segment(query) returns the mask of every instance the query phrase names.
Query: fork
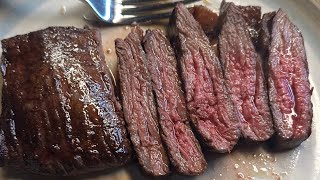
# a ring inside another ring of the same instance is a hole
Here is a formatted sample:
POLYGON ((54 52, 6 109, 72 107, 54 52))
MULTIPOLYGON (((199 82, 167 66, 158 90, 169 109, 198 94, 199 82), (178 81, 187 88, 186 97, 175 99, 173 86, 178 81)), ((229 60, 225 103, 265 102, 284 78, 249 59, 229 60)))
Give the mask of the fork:
POLYGON ((90 6, 98 18, 103 21, 110 24, 128 24, 152 21, 157 20, 165 19, 170 17, 172 10, 177 3, 180 2, 187 4, 193 3, 202 0, 180 0, 176 1, 160 0, 81 0, 90 6))

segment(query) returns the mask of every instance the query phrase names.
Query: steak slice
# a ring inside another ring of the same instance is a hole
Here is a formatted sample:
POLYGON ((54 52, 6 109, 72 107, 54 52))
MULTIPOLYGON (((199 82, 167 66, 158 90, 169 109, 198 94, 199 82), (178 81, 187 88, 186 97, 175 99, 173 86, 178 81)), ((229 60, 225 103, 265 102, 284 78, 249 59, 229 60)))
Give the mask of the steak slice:
MULTIPOLYGON (((265 13, 262 18, 261 21, 259 34, 258 41, 256 48, 258 51, 260 55, 262 64, 262 68, 264 72, 265 78, 267 82, 268 76, 267 78, 268 66, 267 64, 268 62, 269 49, 271 38, 272 24, 274 16, 275 16, 276 12, 268 12, 270 13, 265 13)), ((268 89, 268 84, 266 81, 266 85, 268 89)), ((269 102, 269 107, 270 105, 270 100, 269 102)))
POLYGON ((1 134, 1 159, 3 165, 15 167, 42 174, 57 175, 71 175, 123 165, 131 158, 131 149, 124 125, 121 109, 114 94, 112 82, 105 64, 101 46, 100 35, 97 30, 80 29, 72 27, 50 27, 46 29, 2 40, 3 56, 2 72, 3 78, 2 100, 3 110, 0 121, 1 134))
POLYGON ((188 175, 198 175, 206 169, 206 162, 202 153, 200 146, 193 133, 190 126, 187 114, 186 105, 177 71, 177 64, 174 52, 169 41, 165 36, 163 32, 159 30, 148 30, 145 36, 143 43, 148 61, 147 65, 150 73, 154 92, 156 97, 158 113, 159 113, 159 120, 162 131, 162 138, 167 147, 170 159, 173 165, 181 174, 188 175))
POLYGON ((280 8, 273 19, 272 32, 270 40, 268 63, 268 69, 267 73, 268 79, 269 96, 275 127, 275 144, 277 148, 284 149, 296 147, 309 137, 311 133, 311 127, 313 114, 312 109, 310 83, 308 77, 309 74, 307 58, 303 38, 298 28, 292 23, 284 12, 280 8))
POLYGON ((128 126, 128 130, 135 150, 137 154, 139 162, 146 172, 155 176, 168 174, 169 170, 169 163, 163 146, 161 140, 156 109, 154 99, 152 92, 152 86, 149 72, 146 66, 147 64, 146 56, 142 46, 143 32, 139 27, 135 27, 124 40, 120 39, 116 39, 115 43, 117 56, 119 61, 119 73, 124 116, 128 126))
POLYGON ((245 139, 252 141, 264 141, 270 138, 273 133, 273 128, 272 117, 270 111, 262 67, 260 58, 256 52, 250 37, 246 23, 239 8, 232 3, 223 3, 221 9, 220 16, 223 22, 221 32, 219 39, 220 60, 223 68, 227 87, 231 92, 232 99, 237 108, 237 112, 240 118, 242 134, 245 139))
POLYGON ((201 27, 207 36, 209 40, 210 44, 213 49, 215 54, 218 54, 217 43, 218 45, 218 37, 219 31, 218 24, 219 16, 214 12, 205 6, 201 5, 196 5, 188 9, 193 16, 195 20, 199 23, 201 27))
MULTIPOLYGON (((197 21, 198 21, 205 33, 209 39, 211 45, 216 54, 218 54, 218 36, 221 30, 221 23, 222 25, 221 19, 217 14, 205 6, 201 5, 196 5, 188 9, 195 19, 197 21)), ((261 19, 261 7, 259 6, 236 6, 242 11, 242 15, 246 22, 252 40, 255 46, 258 46, 258 42, 260 29, 261 19)))
POLYGON ((199 23, 203 30, 210 40, 216 37, 217 35, 216 29, 216 25, 218 22, 218 15, 205 6, 201 5, 196 5, 190 8, 189 9, 190 13, 192 14, 195 19, 199 23))
MULTIPOLYGON (((263 62, 267 62, 267 60, 269 53, 269 49, 271 38, 272 25, 273 19, 276 13, 277 12, 271 12, 264 14, 261 21, 261 26, 259 34, 258 45, 258 49, 263 59, 263 62)), ((265 68, 267 67, 266 65, 265 68)))
POLYGON ((246 23, 249 31, 250 37, 251 37, 254 44, 255 45, 257 45, 259 36, 259 33, 261 25, 261 7, 259 6, 236 6, 240 9, 242 16, 246 23))
POLYGON ((239 127, 239 121, 225 85, 221 65, 217 57, 211 48, 209 41, 201 27, 197 21, 193 17, 183 4, 178 3, 175 8, 170 19, 169 30, 169 34, 177 52, 178 67, 180 68, 182 81, 186 97, 187 110, 196 129, 204 142, 213 150, 220 152, 230 152, 238 140, 240 134, 239 127))

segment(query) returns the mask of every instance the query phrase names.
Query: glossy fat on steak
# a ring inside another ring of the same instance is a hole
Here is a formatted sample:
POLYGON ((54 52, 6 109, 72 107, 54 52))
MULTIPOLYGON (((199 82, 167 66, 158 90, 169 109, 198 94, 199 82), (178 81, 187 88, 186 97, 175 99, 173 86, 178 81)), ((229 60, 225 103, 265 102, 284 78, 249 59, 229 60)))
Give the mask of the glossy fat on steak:
POLYGON ((124 114, 125 119, 127 123, 132 143, 137 154, 139 162, 143 169, 148 173, 157 176, 169 173, 169 161, 161 141, 158 120, 154 98, 152 91, 152 86, 149 71, 148 73, 146 56, 142 46, 143 32, 139 27, 134 27, 129 34, 124 40, 120 39, 115 40, 116 51, 119 62, 119 72, 121 92, 124 114))
POLYGON ((72 27, 50 27, 46 29, 2 40, 3 56, 2 72, 3 78, 2 100, 3 110, 1 117, 1 161, 6 166, 12 166, 41 174, 56 175, 72 175, 119 166, 127 162, 131 156, 131 149, 124 125, 121 109, 114 95, 112 82, 107 68, 104 61, 100 39, 100 35, 96 30, 80 29, 72 27))
POLYGON ((243 137, 248 140, 253 141, 266 141, 273 135, 273 126, 272 117, 270 111, 268 98, 264 76, 262 69, 261 59, 255 49, 248 31, 248 28, 240 10, 237 6, 232 3, 223 3, 220 12, 220 16, 222 19, 222 24, 219 41, 220 58, 224 72, 227 88, 230 90, 233 101, 237 108, 237 112, 240 117, 241 128, 243 137))
POLYGON ((177 68, 177 64, 174 52, 168 40, 162 31, 158 30, 148 30, 144 38, 143 44, 148 59, 147 64, 151 77, 153 88, 156 98, 159 117, 159 121, 162 131, 162 137, 166 145, 171 162, 178 172, 185 175, 198 175, 206 169, 206 162, 200 148, 199 144, 194 135, 189 124, 185 101, 183 93, 181 89, 181 83, 178 77, 177 68))
POLYGON ((196 129, 204 143, 212 150, 219 152, 230 152, 237 142, 240 135, 239 126, 239 120, 235 112, 236 112, 228 92, 225 85, 220 62, 210 45, 209 41, 200 25, 193 17, 183 4, 178 3, 174 10, 170 19, 169 30, 169 34, 176 51, 178 64, 186 97, 187 108, 191 119, 196 129))
POLYGON ((270 101, 275 127, 275 135, 274 142, 275 148, 282 149, 286 149, 295 147, 299 145, 310 136, 312 119, 313 115, 311 97, 312 91, 310 88, 308 64, 304 44, 303 38, 298 28, 291 22, 286 14, 280 9, 273 18, 269 17, 266 21, 272 21, 272 28, 266 28, 264 34, 268 34, 268 29, 271 30, 271 35, 264 36, 264 40, 267 41, 267 37, 270 37, 270 45, 265 49, 268 49, 265 55, 267 60, 267 68, 268 86, 270 101))

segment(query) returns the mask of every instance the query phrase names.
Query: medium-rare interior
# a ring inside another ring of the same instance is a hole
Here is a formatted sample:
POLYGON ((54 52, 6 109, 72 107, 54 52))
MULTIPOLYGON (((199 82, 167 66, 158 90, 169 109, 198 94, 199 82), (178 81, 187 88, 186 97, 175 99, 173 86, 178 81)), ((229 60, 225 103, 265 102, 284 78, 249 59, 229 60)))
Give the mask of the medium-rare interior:
POLYGON ((198 142, 193 133, 190 126, 184 96, 181 87, 181 82, 178 76, 177 69, 177 64, 174 52, 169 41, 161 30, 148 30, 144 38, 143 43, 147 58, 147 66, 149 70, 151 78, 153 89, 155 93, 157 108, 159 116, 159 121, 162 131, 162 138, 167 147, 169 156, 172 164, 179 173, 186 175, 198 175, 206 169, 206 162, 198 142))
POLYGON ((140 164, 147 173, 157 176, 169 173, 169 161, 162 143, 160 135, 157 113, 154 98, 152 91, 152 86, 149 72, 146 65, 147 61, 145 53, 142 46, 143 34, 143 30, 135 26, 124 40, 120 39, 115 40, 116 51, 119 62, 119 72, 121 92, 124 115, 131 140, 138 158, 140 164))
POLYGON ((2 40, 3 55, 2 70, 3 81, 2 98, 3 109, 0 120, 1 138, 0 146, 1 164, 42 174, 57 175, 71 175, 120 166, 131 159, 131 149, 124 125, 121 109, 113 91, 113 85, 104 62, 100 38, 100 34, 96 30, 82 29, 71 27, 49 27, 49 28, 2 40))
POLYGON ((219 152, 226 152, 231 151, 237 142, 240 135, 239 126, 239 120, 225 84, 220 62, 212 49, 206 36, 199 23, 193 17, 183 4, 178 3, 172 14, 169 24, 169 34, 175 49, 181 77, 186 98, 187 109, 194 126, 201 138, 200 139, 212 150, 219 152))
POLYGON ((311 133, 311 125, 313 116, 311 98, 312 91, 310 87, 308 64, 304 45, 304 41, 300 31, 290 20, 286 14, 280 8, 273 18, 272 14, 265 16, 265 22, 267 22, 262 30, 264 35, 262 41, 268 42, 268 37, 270 37, 269 42, 270 42, 268 46, 266 46, 268 43, 263 44, 265 49, 264 54, 267 61, 267 67, 268 89, 272 113, 273 115, 275 130, 274 147, 280 149, 284 149, 296 147, 309 137, 311 133))
POLYGON ((251 39, 246 22, 242 16, 242 12, 234 3, 224 3, 221 5, 220 16, 222 23, 221 31, 219 35, 219 44, 220 58, 224 73, 226 85, 230 92, 233 101, 237 108, 237 113, 240 117, 241 129, 243 137, 248 140, 253 141, 264 141, 269 139, 273 133, 273 124, 269 106, 267 93, 261 63, 261 59, 256 51, 251 39))
POLYGON ((188 9, 181 3, 177 3, 169 22, 168 29, 169 41, 164 32, 158 29, 145 32, 138 27, 133 27, 126 38, 115 40, 116 53, 118 57, 118 71, 120 79, 111 79, 111 74, 105 62, 99 31, 87 28, 81 29, 73 27, 52 27, 2 40, 3 51, 1 69, 3 83, 2 94, 2 112, 0 116, 0 167, 9 167, 9 173, 13 168, 46 175, 75 175, 122 166, 132 159, 132 144, 142 169, 150 175, 157 176, 170 174, 170 163, 177 172, 183 175, 199 175, 205 171, 207 164, 198 142, 203 142, 202 150, 211 150, 221 153, 230 152, 237 143, 241 135, 250 142, 261 142, 269 139, 275 149, 289 149, 297 146, 310 136, 313 115, 308 65, 302 34, 282 10, 265 14, 261 17, 261 8, 257 6, 241 6, 223 1, 220 7, 220 17, 205 6, 195 6, 188 9), (119 97, 123 106, 118 102, 119 97))

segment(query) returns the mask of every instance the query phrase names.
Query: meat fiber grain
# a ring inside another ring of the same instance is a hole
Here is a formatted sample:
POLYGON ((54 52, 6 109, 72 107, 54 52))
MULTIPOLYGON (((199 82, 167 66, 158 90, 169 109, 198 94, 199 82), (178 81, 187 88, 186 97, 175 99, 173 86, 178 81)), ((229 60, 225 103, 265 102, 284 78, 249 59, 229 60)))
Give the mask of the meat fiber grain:
POLYGON ((168 40, 162 31, 158 30, 148 30, 144 39, 144 47, 148 61, 147 65, 152 79, 153 89, 155 92, 160 125, 162 130, 162 137, 166 145, 171 162, 178 172, 185 175, 198 175, 206 169, 206 163, 199 144, 193 133, 189 124, 185 100, 181 87, 181 83, 178 77, 177 68, 177 64, 174 52, 168 40))
POLYGON ((117 56, 119 61, 119 72, 121 92, 124 115, 128 128, 129 133, 140 164, 145 171, 150 174, 155 176, 164 175, 169 173, 169 162, 164 148, 160 136, 158 120, 154 98, 152 91, 151 79, 146 65, 147 62, 145 53, 142 46, 143 32, 139 27, 134 27, 129 34, 124 40, 120 39, 116 39, 115 43, 117 56))
POLYGON ((263 15, 261 22, 261 26, 259 34, 258 45, 258 50, 262 57, 263 61, 263 62, 267 62, 267 61, 269 54, 269 48, 271 41, 271 33, 272 29, 273 19, 276 13, 277 12, 271 12, 263 15))
POLYGON ((264 78, 264 75, 262 69, 261 60, 255 49, 248 31, 248 28, 240 10, 237 6, 232 3, 223 3, 221 7, 220 14, 222 23, 221 32, 219 38, 219 42, 220 58, 224 72, 227 87, 231 93, 232 99, 237 108, 237 114, 241 117, 240 119, 242 134, 245 139, 252 141, 264 141, 270 138, 273 133, 273 126, 272 117, 270 111, 264 78))
POLYGON ((219 152, 230 152, 237 142, 240 135, 239 126, 239 120, 225 85, 222 72, 221 65, 216 55, 212 49, 206 36, 200 25, 193 17, 183 4, 178 3, 174 10, 170 19, 169 28, 169 34, 176 51, 178 64, 186 97, 187 108, 193 123, 203 142, 212 150, 219 152))
POLYGON ((311 126, 313 114, 312 109, 310 83, 308 77, 309 74, 308 65, 303 38, 298 28, 291 22, 286 14, 280 9, 273 18, 270 39, 269 53, 267 65, 268 86, 270 101, 275 127, 275 147, 279 149, 284 149, 296 147, 309 137, 311 133, 311 126))

